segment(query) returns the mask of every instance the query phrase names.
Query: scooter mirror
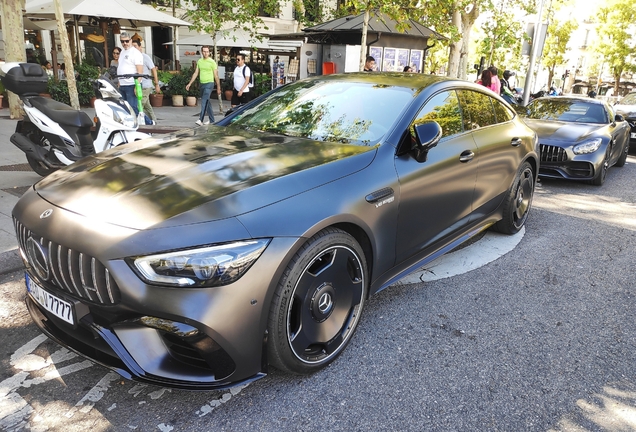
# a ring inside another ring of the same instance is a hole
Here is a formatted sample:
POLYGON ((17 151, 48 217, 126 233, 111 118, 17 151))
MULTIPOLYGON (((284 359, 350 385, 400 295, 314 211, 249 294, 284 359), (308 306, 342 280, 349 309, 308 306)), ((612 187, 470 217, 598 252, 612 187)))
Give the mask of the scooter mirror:
POLYGON ((105 62, 104 55, 95 47, 91 47, 92 49, 92 55, 95 62, 100 68, 104 68, 105 62))

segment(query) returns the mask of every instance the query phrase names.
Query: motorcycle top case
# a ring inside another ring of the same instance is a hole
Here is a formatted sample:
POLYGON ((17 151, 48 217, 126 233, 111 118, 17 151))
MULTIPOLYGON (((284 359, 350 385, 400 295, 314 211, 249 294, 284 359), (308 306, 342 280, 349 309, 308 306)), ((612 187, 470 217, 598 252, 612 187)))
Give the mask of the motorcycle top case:
POLYGON ((46 73, 40 65, 35 63, 7 63, 1 67, 0 78, 5 88, 20 96, 29 96, 47 92, 48 77, 46 73))

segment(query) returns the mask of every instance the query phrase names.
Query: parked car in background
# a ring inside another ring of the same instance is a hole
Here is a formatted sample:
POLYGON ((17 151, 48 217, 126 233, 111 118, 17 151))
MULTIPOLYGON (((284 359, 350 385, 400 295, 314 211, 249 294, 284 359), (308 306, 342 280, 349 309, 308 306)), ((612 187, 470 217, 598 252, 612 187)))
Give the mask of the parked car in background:
POLYGON ((636 149, 636 92, 631 92, 621 99, 618 103, 614 105, 614 109, 617 113, 622 115, 629 124, 631 128, 630 135, 630 145, 633 150, 636 149))
POLYGON ((620 114, 615 114, 612 108, 604 101, 588 98, 557 96, 559 97, 545 97, 534 100, 527 107, 525 121, 539 136, 541 160, 539 175, 548 178, 562 178, 574 180, 584 180, 599 186, 604 183, 608 169, 612 166, 621 167, 625 164, 629 149, 629 125, 620 114))
POLYGON ((165 386, 195 389, 221 388, 264 377, 269 364, 289 373, 312 373, 333 361, 351 340, 368 297, 489 227, 510 235, 522 229, 530 211, 539 164, 537 137, 498 96, 478 85, 459 80, 415 74, 358 74, 318 76, 286 85, 242 107, 215 125, 134 143, 87 158, 38 182, 20 199, 13 212, 21 253, 27 268, 28 310, 42 331, 61 344, 129 378, 165 386))

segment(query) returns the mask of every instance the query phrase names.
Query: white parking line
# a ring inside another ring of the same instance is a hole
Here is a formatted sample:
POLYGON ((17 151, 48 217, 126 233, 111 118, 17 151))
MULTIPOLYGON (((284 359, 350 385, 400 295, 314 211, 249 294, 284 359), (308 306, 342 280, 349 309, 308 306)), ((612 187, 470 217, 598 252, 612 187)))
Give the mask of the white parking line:
POLYGON ((525 226, 516 235, 507 235, 488 231, 482 239, 466 247, 453 252, 447 253, 431 263, 417 270, 399 281, 400 284, 413 284, 437 280, 462 274, 481 267, 493 261, 514 249, 525 235, 525 226))

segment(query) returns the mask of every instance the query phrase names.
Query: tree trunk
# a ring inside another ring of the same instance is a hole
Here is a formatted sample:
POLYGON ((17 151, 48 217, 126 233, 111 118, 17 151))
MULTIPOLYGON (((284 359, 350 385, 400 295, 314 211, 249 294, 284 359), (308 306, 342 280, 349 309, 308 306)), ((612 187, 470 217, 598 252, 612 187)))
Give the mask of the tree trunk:
POLYGON ((79 110, 80 108, 79 99, 74 70, 72 54, 61 5, 59 0, 54 0, 56 18, 66 69, 65 69, 71 105, 72 109, 79 110))
POLYGON ((470 36, 473 26, 479 15, 478 0, 474 0, 472 5, 472 9, 467 13, 465 8, 461 10, 461 22, 462 44, 460 50, 459 69, 457 77, 461 79, 467 79, 467 72, 468 52, 470 44, 470 36))
MULTIPOLYGON (((462 39, 450 43, 449 62, 447 76, 455 78, 459 76, 458 74, 460 59, 460 53, 462 46, 462 39)), ((452 23, 461 33, 462 27, 461 12, 457 9, 460 7, 456 4, 454 4, 455 10, 452 15, 452 23)))
POLYGON ((549 73, 548 77, 549 89, 552 85, 552 79, 553 81, 555 66, 557 65, 553 65, 550 67, 548 67, 548 73, 549 73))
POLYGON ((362 71, 364 70, 365 62, 366 62, 367 50, 366 42, 367 38, 368 25, 370 17, 369 5, 367 2, 367 6, 365 10, 363 22, 361 41, 360 61, 359 66, 359 70, 362 71))
MULTIPOLYGON (((26 62, 26 55, 24 47, 24 34, 22 14, 24 7, 24 1, 20 0, 0 0, 2 12, 2 25, 5 48, 5 60, 8 62, 26 62)), ((9 97, 10 117, 16 118, 22 117, 23 113, 19 103, 19 97, 12 92, 8 92, 9 97)))
POLYGON ((622 72, 621 70, 621 73, 616 74, 615 72, 614 77, 615 82, 614 87, 614 91, 613 95, 616 96, 620 95, 619 94, 619 89, 622 72))

